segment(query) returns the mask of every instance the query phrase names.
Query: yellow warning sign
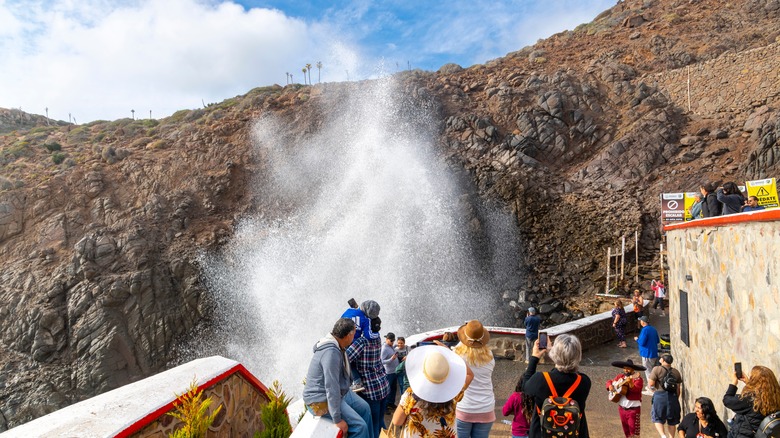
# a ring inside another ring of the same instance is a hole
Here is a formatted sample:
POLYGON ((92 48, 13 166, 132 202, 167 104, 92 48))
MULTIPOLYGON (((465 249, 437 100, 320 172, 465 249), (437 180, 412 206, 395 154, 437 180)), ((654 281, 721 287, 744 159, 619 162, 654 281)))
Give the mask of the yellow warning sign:
POLYGON ((756 196, 758 200, 758 205, 763 206, 766 208, 774 208, 780 206, 778 199, 778 195, 776 181, 776 177, 767 179, 751 181, 746 181, 747 196, 756 196))

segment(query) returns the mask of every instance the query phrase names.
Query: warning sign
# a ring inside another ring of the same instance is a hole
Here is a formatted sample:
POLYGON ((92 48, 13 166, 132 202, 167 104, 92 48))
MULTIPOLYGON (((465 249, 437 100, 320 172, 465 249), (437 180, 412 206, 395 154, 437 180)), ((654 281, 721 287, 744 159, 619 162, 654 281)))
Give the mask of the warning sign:
POLYGON ((663 223, 672 222, 680 222, 684 220, 685 214, 685 193, 665 193, 661 195, 661 219, 663 223))
POLYGON ((746 182, 747 196, 756 196, 758 199, 758 205, 763 206, 766 208, 774 208, 779 206, 777 189, 776 178, 771 178, 762 180, 748 181, 746 182))
POLYGON ((696 192, 686 192, 684 195, 684 221, 688 221, 692 220, 691 208, 696 201, 696 196, 700 194, 696 192))

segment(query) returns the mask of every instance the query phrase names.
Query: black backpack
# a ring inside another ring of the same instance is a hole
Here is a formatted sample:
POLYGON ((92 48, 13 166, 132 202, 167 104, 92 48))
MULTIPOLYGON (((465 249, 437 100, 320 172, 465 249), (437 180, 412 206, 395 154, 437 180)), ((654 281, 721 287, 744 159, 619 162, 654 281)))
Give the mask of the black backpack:
POLYGON ((676 393, 679 382, 671 372, 672 368, 669 368, 664 376, 662 376, 660 380, 660 384, 662 389, 668 392, 676 393))
POLYGON ((756 433, 754 438, 780 438, 780 410, 767 416, 762 420, 756 433))

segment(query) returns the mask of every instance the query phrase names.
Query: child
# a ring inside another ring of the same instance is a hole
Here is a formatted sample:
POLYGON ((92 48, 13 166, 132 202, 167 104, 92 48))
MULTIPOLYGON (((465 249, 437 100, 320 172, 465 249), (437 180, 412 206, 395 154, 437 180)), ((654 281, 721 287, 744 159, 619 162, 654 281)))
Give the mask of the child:
POLYGON ((530 421, 533 410, 533 398, 523 393, 522 388, 525 380, 521 377, 516 386, 515 391, 510 396, 502 408, 502 412, 504 416, 513 415, 512 428, 512 438, 527 438, 528 434, 530 421))

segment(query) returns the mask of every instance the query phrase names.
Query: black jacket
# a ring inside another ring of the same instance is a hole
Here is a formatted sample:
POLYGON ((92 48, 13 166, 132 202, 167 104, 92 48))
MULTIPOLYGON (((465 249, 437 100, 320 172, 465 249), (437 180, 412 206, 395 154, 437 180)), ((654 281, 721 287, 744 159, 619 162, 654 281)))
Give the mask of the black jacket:
POLYGON ((753 410, 753 401, 752 397, 741 398, 736 395, 737 387, 730 384, 723 398, 723 402, 724 406, 736 413, 731 423, 728 438, 753 438, 757 429, 764 417, 762 414, 753 410))
POLYGON ((737 193, 733 194, 727 194, 722 191, 724 190, 719 188, 716 192, 716 197, 718 201, 722 204, 722 215, 726 215, 738 213, 741 211, 741 208, 744 204, 745 200, 742 195, 737 193))
MULTIPOLYGON (((535 407, 529 430, 529 438, 541 438, 541 427, 540 420, 537 410, 541 408, 546 398, 551 395, 547 382, 542 373, 535 371, 540 358, 531 356, 529 363, 524 375, 525 381, 523 392, 534 397, 535 407)), ((586 415, 586 401, 591 388, 591 380, 587 375, 579 373, 582 377, 581 382, 570 397, 578 403, 582 415, 579 430, 579 438, 589 438, 589 434, 586 415)), ((562 396, 572 385, 576 379, 578 373, 564 373, 554 369, 548 372, 558 394, 562 396)))
POLYGON ((722 208, 722 204, 718 201, 716 193, 708 193, 702 203, 702 212, 704 218, 719 216, 721 215, 722 208))

